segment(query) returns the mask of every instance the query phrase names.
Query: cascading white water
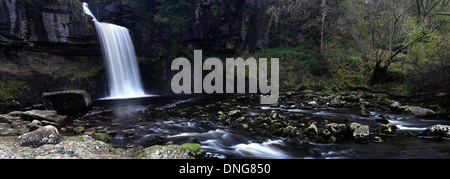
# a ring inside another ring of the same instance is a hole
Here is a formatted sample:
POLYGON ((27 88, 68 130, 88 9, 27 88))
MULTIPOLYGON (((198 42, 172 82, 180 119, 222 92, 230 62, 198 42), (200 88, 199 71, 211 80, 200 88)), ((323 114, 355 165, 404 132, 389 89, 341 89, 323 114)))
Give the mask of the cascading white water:
POLYGON ((134 47, 127 28, 113 24, 100 22, 97 20, 90 10, 87 3, 83 3, 84 12, 92 17, 95 23, 102 49, 103 57, 105 59, 108 75, 110 94, 108 99, 131 98, 135 98, 147 96, 144 92, 142 85, 134 47))

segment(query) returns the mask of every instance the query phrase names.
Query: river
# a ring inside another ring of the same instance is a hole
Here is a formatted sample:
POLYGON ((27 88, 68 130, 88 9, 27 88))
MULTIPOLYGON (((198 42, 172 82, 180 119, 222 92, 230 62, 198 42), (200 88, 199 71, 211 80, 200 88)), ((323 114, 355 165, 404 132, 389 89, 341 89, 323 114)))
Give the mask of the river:
POLYGON ((257 159, 319 159, 364 158, 450 158, 450 141, 446 138, 438 140, 416 136, 430 125, 441 124, 449 125, 450 121, 441 119, 433 119, 416 117, 409 115, 395 114, 374 108, 366 117, 361 117, 355 110, 338 109, 330 107, 321 107, 303 108, 304 104, 262 106, 250 97, 230 95, 204 96, 187 95, 173 96, 162 95, 135 99, 105 100, 94 100, 92 110, 81 116, 71 116, 69 121, 62 126, 67 128, 66 133, 72 133, 73 127, 82 126, 87 129, 93 128, 97 131, 107 132, 113 136, 111 142, 114 146, 123 148, 144 147, 155 145, 192 143, 199 143, 206 154, 205 158, 236 159, 248 158, 257 159), (393 134, 374 134, 373 129, 370 134, 379 137, 382 141, 375 142, 371 141, 362 143, 346 138, 332 142, 318 142, 302 132, 297 136, 278 135, 269 127, 264 128, 254 122, 258 116, 272 115, 274 111, 285 116, 300 116, 300 120, 289 118, 278 122, 295 126, 296 131, 302 131, 300 127, 313 121, 319 126, 325 123, 346 123, 357 122, 371 127, 371 129, 380 124, 380 117, 397 126, 397 131, 393 134), (233 109, 240 109, 242 118, 235 119, 227 114, 233 109))

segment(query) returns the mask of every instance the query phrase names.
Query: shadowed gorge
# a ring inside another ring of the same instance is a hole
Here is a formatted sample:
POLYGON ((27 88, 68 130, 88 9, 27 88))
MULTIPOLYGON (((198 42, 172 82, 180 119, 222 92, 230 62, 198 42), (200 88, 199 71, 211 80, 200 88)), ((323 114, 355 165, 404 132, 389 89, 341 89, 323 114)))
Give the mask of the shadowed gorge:
POLYGON ((450 9, 448 0, 399 0, 395 1, 369 0, 119 0, 0 0, 0 158, 135 158, 255 159, 430 158, 449 158, 450 137, 450 9), (277 93, 274 103, 264 104, 260 101, 268 91, 277 93))

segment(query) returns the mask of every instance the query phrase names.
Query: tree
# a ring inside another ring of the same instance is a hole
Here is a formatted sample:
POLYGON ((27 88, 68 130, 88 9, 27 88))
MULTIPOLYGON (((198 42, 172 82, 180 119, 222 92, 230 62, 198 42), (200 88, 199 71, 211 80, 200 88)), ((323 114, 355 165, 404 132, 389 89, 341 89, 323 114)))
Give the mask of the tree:
MULTIPOLYGON (((412 7, 408 0, 403 0, 387 1, 381 0, 379 1, 366 1, 368 13, 366 17, 367 23, 366 27, 370 33, 370 38, 371 46, 374 52, 375 64, 371 78, 371 84, 373 84, 385 82, 388 70, 392 62, 394 62, 396 57, 414 44, 427 41, 431 32, 430 28, 426 23, 418 24, 414 31, 410 29, 406 28, 407 22, 411 18, 410 14, 412 7)), ((435 6, 429 8, 426 12, 430 12, 431 8, 437 7, 435 6)))
POLYGON ((325 19, 327 15, 327 10, 328 12, 327 7, 328 9, 327 4, 327 0, 322 0, 320 5, 322 10, 321 17, 321 22, 320 20, 321 25, 320 40, 320 48, 319 53, 322 57, 323 53, 323 43, 325 23, 325 19))

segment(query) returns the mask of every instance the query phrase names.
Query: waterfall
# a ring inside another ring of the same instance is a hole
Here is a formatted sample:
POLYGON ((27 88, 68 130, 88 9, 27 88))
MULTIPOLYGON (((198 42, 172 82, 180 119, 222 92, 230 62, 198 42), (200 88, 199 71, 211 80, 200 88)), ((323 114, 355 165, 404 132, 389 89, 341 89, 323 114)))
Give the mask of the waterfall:
POLYGON ((108 75, 108 80, 110 95, 107 99, 132 98, 142 97, 146 96, 143 89, 138 66, 134 47, 128 29, 124 27, 113 24, 100 22, 97 20, 90 10, 87 3, 83 2, 83 8, 85 13, 93 17, 101 45, 103 57, 105 61, 108 75))

